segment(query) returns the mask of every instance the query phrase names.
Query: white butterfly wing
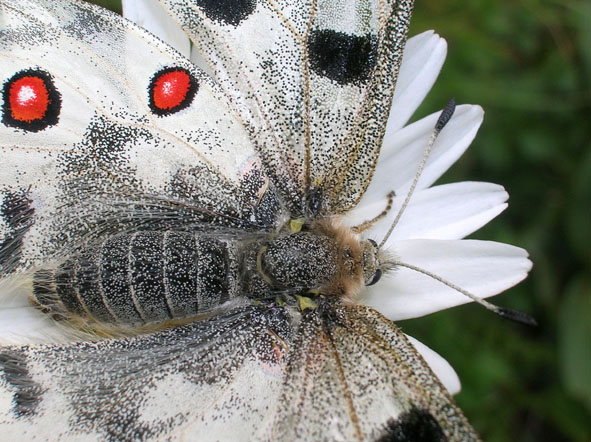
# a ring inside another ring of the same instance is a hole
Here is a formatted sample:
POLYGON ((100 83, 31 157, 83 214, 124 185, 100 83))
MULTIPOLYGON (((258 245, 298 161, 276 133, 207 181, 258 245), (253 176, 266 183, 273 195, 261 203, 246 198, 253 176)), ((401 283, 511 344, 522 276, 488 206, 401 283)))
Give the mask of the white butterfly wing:
POLYGON ((29 267, 65 247, 101 234, 142 228, 160 222, 159 228, 173 228, 180 222, 178 214, 184 213, 183 225, 204 222, 221 225, 257 229, 273 226, 276 216, 276 201, 265 196, 268 185, 246 131, 215 83, 174 50, 140 28, 109 12, 84 2, 20 1, 0 1, 0 80, 3 84, 2 122, 0 126, 0 149, 3 160, 0 176, 2 198, 0 240, 1 271, 5 274, 15 269, 29 267), (44 101, 47 107, 44 114, 37 115, 25 105, 33 99, 44 101), (187 81, 179 96, 166 96, 167 88, 175 82, 187 81))
POLYGON ((388 320, 374 310, 360 306, 335 306, 335 309, 321 309, 305 314, 294 338, 293 351, 289 357, 283 391, 279 401, 280 408, 275 419, 274 436, 281 440, 321 440, 456 441, 478 441, 478 437, 450 396, 403 333, 388 320))
POLYGON ((46 440, 62 440, 66 438, 112 440, 314 440, 467 441, 479 439, 449 395, 401 332, 389 321, 368 307, 348 307, 311 311, 296 320, 283 308, 245 307, 226 312, 213 319, 149 335, 91 343, 2 348, 0 352, 0 429, 5 436, 19 437, 23 433, 46 440), (60 428, 54 433, 48 433, 48 428, 60 428))
POLYGON ((266 426, 268 434, 279 393, 284 361, 280 359, 285 339, 289 339, 290 325, 282 310, 246 307, 227 312, 211 320, 135 338, 59 346, 7 347, 0 349, 0 430, 3 440, 21 440, 23 436, 51 441, 80 440, 133 441, 140 440, 254 440, 266 426))
MULTIPOLYGON (((3 274, 42 262, 60 250, 103 235, 149 228, 197 228, 202 224, 256 231, 274 228, 284 203, 292 216, 334 214, 350 208, 363 195, 377 158, 413 2, 323 2, 225 1, 163 2, 186 28, 214 68, 218 85, 159 40, 118 17, 77 1, 0 1, 0 74, 4 92, 0 147, 7 166, 0 167, 1 191, 0 262, 3 274), (168 83, 157 82, 171 72, 179 72, 191 85, 178 102, 158 104, 154 92, 159 86, 165 94, 168 83), (34 87, 47 88, 43 118, 21 104, 39 96, 34 87)), ((405 337, 380 315, 367 308, 326 304, 301 316, 284 307, 251 306, 228 311, 212 319, 148 335, 90 343, 4 347, 0 351, 0 432, 14 438, 27 434, 43 439, 171 440, 294 440, 405 440, 414 435, 453 440, 477 440, 465 418, 405 337)))
POLYGON ((293 215, 324 215, 344 212, 356 204, 369 184, 378 155, 405 42, 413 1, 400 0, 396 1, 292 1, 288 2, 247 0, 239 1, 191 1, 160 0, 185 29, 210 65, 222 87, 249 126, 258 151, 269 175, 285 196, 293 215))

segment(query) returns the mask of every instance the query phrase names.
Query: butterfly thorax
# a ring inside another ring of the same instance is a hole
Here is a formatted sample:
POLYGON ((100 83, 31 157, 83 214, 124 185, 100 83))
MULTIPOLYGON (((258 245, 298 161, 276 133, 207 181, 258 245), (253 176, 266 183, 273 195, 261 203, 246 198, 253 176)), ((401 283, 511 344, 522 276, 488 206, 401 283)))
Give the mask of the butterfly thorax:
POLYGON ((377 273, 381 273, 377 245, 372 241, 361 240, 348 228, 332 218, 303 225, 300 231, 294 232, 288 231, 259 246, 256 251, 250 251, 251 257, 246 259, 246 267, 251 276, 248 280, 248 291, 253 297, 257 297, 256 291, 264 296, 280 294, 303 295, 326 295, 351 300, 358 294, 362 286, 373 281, 377 273), (252 271, 252 267, 256 267, 256 271, 252 271))

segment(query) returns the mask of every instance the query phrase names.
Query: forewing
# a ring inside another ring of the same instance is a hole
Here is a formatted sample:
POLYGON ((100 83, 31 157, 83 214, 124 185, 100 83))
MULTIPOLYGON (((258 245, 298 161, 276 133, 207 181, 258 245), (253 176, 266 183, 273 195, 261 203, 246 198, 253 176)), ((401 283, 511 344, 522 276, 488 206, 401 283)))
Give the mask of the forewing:
POLYGON ((244 440, 247 435, 256 440, 261 431, 270 425, 269 417, 276 405, 283 365, 281 354, 290 336, 289 320, 281 309, 245 307, 233 310, 211 320, 136 338, 73 344, 65 346, 7 347, 0 349, 0 432, 4 440, 19 440, 26 434, 27 438, 45 440, 107 440, 112 441, 161 440, 244 440))
POLYGON ((3 89, 0 146, 2 161, 0 168, 0 275, 40 262, 60 249, 102 235, 142 229, 191 228, 200 223, 256 230, 268 228, 275 224, 278 207, 246 131, 215 82, 166 44, 129 22, 107 11, 82 2, 3 0, 0 4, 0 80, 3 89), (32 100, 48 103, 45 113, 38 115, 22 104, 32 100), (43 90, 30 89, 38 84, 43 90), (175 81, 182 83, 174 90, 175 81))
POLYGON ((351 208, 361 197, 369 183, 379 151, 405 41, 413 0, 281 1, 267 0, 216 1, 196 0, 159 0, 179 21, 210 65, 222 87, 248 127, 268 174, 285 196, 292 214, 324 215, 343 212, 351 208))
POLYGON ((306 313, 292 344, 294 349, 289 358, 283 392, 280 398, 280 408, 275 420, 273 438, 280 440, 377 440, 400 441, 428 440, 437 441, 464 441, 479 440, 474 431, 445 389, 401 331, 385 318, 370 308, 359 306, 337 306, 306 313))

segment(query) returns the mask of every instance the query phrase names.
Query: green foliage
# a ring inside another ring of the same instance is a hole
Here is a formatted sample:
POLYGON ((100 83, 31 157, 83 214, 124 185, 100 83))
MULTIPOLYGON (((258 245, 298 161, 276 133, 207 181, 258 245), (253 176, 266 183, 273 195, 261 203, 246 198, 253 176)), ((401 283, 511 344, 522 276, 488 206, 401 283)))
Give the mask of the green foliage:
POLYGON ((589 441, 591 437, 591 284, 588 279, 591 267, 591 3, 583 1, 563 1, 523 0, 519 2, 484 0, 447 1, 417 0, 411 31, 412 35, 433 28, 449 42, 448 57, 437 84, 416 115, 422 116, 439 108, 453 95, 458 103, 479 103, 486 111, 483 126, 468 152, 442 181, 472 180, 489 181, 504 184, 511 197, 508 210, 473 237, 511 243, 525 248, 530 252, 534 267, 527 281, 494 299, 496 303, 532 313, 540 324, 536 329, 509 323, 473 305, 402 323, 404 330, 429 345, 447 358, 459 373, 464 390, 455 398, 486 441, 589 441))
POLYGON ((505 213, 473 237, 512 243, 525 248, 531 253, 534 268, 527 282, 494 299, 499 304, 532 313, 540 324, 536 329, 507 322, 476 306, 470 305, 401 323, 405 331, 421 340, 446 357, 459 373, 464 388, 457 401, 484 439, 490 442, 521 441, 590 441, 591 434, 591 282, 591 145, 591 2, 583 0, 449 0, 416 0, 411 35, 433 28, 449 42, 449 55, 438 82, 416 115, 423 116, 440 108, 454 95, 458 103, 479 103, 486 111, 485 122, 469 151, 442 181, 477 180, 504 184, 511 196, 510 207, 505 213))
MULTIPOLYGON (((88 3, 93 3, 101 6, 111 10, 115 12, 120 13, 122 12, 121 7, 121 0, 92 0, 88 3)), ((138 0, 141 1, 143 0, 138 0)))

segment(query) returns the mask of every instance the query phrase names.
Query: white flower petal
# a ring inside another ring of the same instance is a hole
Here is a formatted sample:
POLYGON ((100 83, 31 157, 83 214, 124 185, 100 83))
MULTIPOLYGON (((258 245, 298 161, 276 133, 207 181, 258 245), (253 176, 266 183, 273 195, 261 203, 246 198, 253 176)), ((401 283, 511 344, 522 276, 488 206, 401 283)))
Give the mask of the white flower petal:
MULTIPOLYGON (((396 132, 389 137, 384 139, 384 144, 371 182, 360 204, 370 204, 379 200, 383 201, 388 193, 394 190, 403 200, 415 176, 419 165, 423 157, 440 112, 437 112, 414 123, 396 132)), ((459 105, 452 118, 443 130, 436 141, 417 185, 417 189, 423 189, 428 187, 446 171, 465 151, 475 136, 483 118, 483 111, 480 106, 472 105, 459 105)))
POLYGON ((188 59, 191 55, 191 47, 190 40, 176 21, 172 17, 167 10, 162 7, 158 0, 122 0, 123 16, 146 29, 176 49, 188 59))
POLYGON ((6 345, 32 343, 55 342, 65 341, 65 335, 63 329, 56 327, 55 322, 48 316, 32 306, 29 302, 29 292, 26 285, 21 285, 19 280, 9 280, 3 280, 0 289, 0 345, 6 345))
POLYGON ((410 342, 421 355, 451 395, 455 395, 459 393, 461 389, 461 384, 458 375, 448 361, 436 352, 414 338, 408 335, 406 335, 410 342))
POLYGON ((48 316, 31 307, 18 307, 20 308, 0 309, 0 345, 18 345, 38 343, 59 342, 63 342, 67 341, 66 335, 55 324, 48 316))
POLYGON ((406 44, 393 99, 392 106, 387 125, 386 134, 394 132, 403 127, 421 103, 433 85, 443 65, 447 52, 447 42, 432 31, 427 31, 409 39, 406 44))
MULTIPOLYGON (((461 182, 432 187, 415 193, 391 235, 386 246, 394 241, 409 239, 460 239, 472 233, 486 224, 504 210, 507 206, 508 195, 502 186, 490 183, 476 182, 461 182)), ((345 218, 346 224, 352 226, 358 225, 382 212, 386 204, 385 200, 368 206, 357 207, 348 213, 345 218)), ((367 236, 378 241, 383 238, 400 209, 403 202, 403 197, 397 197, 388 216, 375 223, 368 232, 367 236)))
MULTIPOLYGON (((472 240, 409 240, 395 242, 389 250, 395 254, 397 260, 419 267, 435 274, 483 299, 495 295, 513 286, 525 278, 531 267, 527 252, 520 248, 505 244, 495 242, 472 240)), ((469 298, 440 282, 421 273, 400 266, 389 275, 385 275, 379 283, 369 289, 363 302, 379 311, 392 320, 399 320, 417 317, 455 306, 470 302, 469 298)))
MULTIPOLYGON (((486 224, 504 210, 507 206, 508 195, 502 186, 490 183, 466 182, 461 182, 432 187, 419 192, 414 200, 406 209, 388 241, 386 247, 395 240, 412 239, 460 239, 472 233, 486 224)), ((383 236, 390 226, 391 217, 383 223, 383 236)), ((394 213, 397 213, 402 203, 402 198, 398 198, 397 204, 399 208, 394 208, 394 213)))
POLYGON ((210 76, 210 77, 215 78, 215 76, 212 70, 207 63, 205 59, 202 55, 197 49, 196 45, 191 45, 191 54, 190 58, 192 62, 210 76))

